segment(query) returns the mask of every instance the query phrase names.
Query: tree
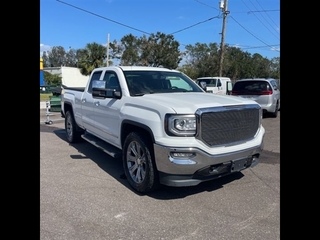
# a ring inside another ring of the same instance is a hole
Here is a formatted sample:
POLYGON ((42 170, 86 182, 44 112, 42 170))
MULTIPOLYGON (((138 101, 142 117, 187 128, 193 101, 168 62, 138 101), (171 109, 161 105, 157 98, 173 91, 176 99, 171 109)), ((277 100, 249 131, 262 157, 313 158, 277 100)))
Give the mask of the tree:
POLYGON ((43 71, 44 75, 44 81, 45 81, 47 85, 54 86, 58 86, 62 84, 62 77, 58 76, 59 75, 48 73, 50 72, 43 71))
POLYGON ((189 64, 193 66, 196 70, 193 72, 197 72, 195 78, 209 76, 217 76, 219 71, 219 60, 218 45, 217 43, 213 43, 207 44, 197 42, 194 46, 190 45, 190 44, 185 47, 186 51, 187 60, 187 64, 189 64))
POLYGON ((50 65, 50 67, 59 67, 64 66, 66 61, 65 60, 65 55, 66 53, 63 47, 61 46, 54 46, 56 47, 52 47, 50 54, 49 53, 48 58, 50 65))
POLYGON ((43 67, 50 67, 50 64, 48 54, 45 50, 42 55, 43 63, 43 67))
POLYGON ((254 73, 252 73, 251 62, 251 57, 250 53, 246 52, 243 52, 240 48, 227 46, 225 48, 225 54, 223 72, 223 76, 226 76, 232 79, 237 79, 244 78, 243 74, 244 72, 249 73, 249 77, 250 76, 254 73))
POLYGON ((271 59, 270 69, 271 73, 270 76, 271 78, 280 79, 280 57, 275 57, 271 59))
POLYGON ((128 35, 124 36, 121 40, 122 47, 120 48, 118 48, 122 50, 121 62, 121 65, 142 65, 140 55, 141 55, 141 51, 140 47, 141 45, 141 41, 137 38, 131 34, 128 35))
MULTIPOLYGON (((211 43, 207 44, 198 42, 193 45, 186 45, 184 53, 179 50, 180 43, 176 41, 172 35, 167 35, 158 31, 156 34, 152 34, 147 38, 144 34, 141 38, 136 37, 131 34, 125 35, 120 42, 115 40, 109 44, 109 65, 113 64, 112 59, 120 60, 120 65, 160 66, 172 69, 180 69, 189 76, 194 79, 206 76, 219 76, 219 43, 211 43), (182 60, 184 60, 183 64, 179 66, 182 60)), ((280 56, 270 60, 257 53, 252 55, 237 48, 226 45, 223 70, 222 75, 230 78, 234 80, 242 78, 263 77, 271 77, 276 79, 280 79, 280 56)), ((63 66, 76 67, 80 68, 82 74, 89 75, 94 68, 104 66, 106 58, 106 47, 95 42, 87 44, 85 48, 76 50, 71 48, 66 52, 63 47, 59 46, 52 47, 52 51, 43 52, 43 67, 59 67, 63 66)))
POLYGON ((194 80, 198 77, 198 73, 194 67, 190 64, 183 64, 183 65, 177 68, 177 70, 182 72, 188 76, 192 79, 194 80))
POLYGON ((255 75, 251 77, 259 77, 266 78, 270 77, 270 61, 266 58, 262 57, 260 54, 256 53, 254 55, 253 53, 252 60, 253 60, 255 64, 254 65, 254 73, 255 75))
POLYGON ((78 63, 77 56, 77 50, 70 48, 68 52, 66 52, 65 57, 65 66, 72 67, 77 67, 77 61, 78 63))
POLYGON ((120 42, 119 44, 115 39, 114 41, 109 43, 109 56, 110 56, 109 61, 109 65, 112 65, 114 61, 110 60, 111 59, 121 60, 122 55, 123 51, 123 48, 120 42))
POLYGON ((149 66, 153 66, 157 67, 160 66, 172 69, 176 69, 181 61, 182 60, 181 53, 179 49, 179 42, 174 39, 173 35, 169 34, 169 35, 159 32, 155 34, 151 34, 147 40, 145 38, 141 39, 142 54, 141 57, 143 61, 148 63, 149 66))
POLYGON ((90 75, 93 69, 104 66, 104 61, 106 58, 106 49, 107 48, 102 45, 95 42, 85 45, 87 46, 83 49, 79 49, 77 52, 78 62, 78 67, 83 75, 90 75))
POLYGON ((61 46, 55 46, 53 47, 52 47, 51 51, 44 51, 42 56, 43 60, 43 67, 60 67, 65 65, 66 61, 66 53, 63 47, 61 46))
POLYGON ((148 38, 144 35, 139 38, 136 37, 131 34, 124 36, 121 40, 121 46, 116 49, 119 50, 114 53, 121 54, 121 65, 131 65, 154 66, 159 66, 166 67, 172 69, 176 69, 182 59, 181 54, 179 50, 179 43, 173 39, 173 35, 166 35, 158 31, 157 34, 151 34, 148 38))

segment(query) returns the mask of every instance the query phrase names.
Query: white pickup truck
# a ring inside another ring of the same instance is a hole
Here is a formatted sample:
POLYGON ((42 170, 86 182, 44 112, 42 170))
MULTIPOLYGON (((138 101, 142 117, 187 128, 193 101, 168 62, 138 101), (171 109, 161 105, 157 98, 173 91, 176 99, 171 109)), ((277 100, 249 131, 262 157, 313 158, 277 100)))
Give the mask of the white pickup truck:
POLYGON ((113 157, 121 159, 126 177, 132 188, 138 192, 145 193, 152 191, 163 185, 178 187, 185 186, 192 186, 255 166, 263 149, 263 142, 265 130, 261 123, 262 119, 262 108, 254 101, 226 95, 219 95, 207 93, 186 75, 178 71, 164 68, 133 66, 112 66, 93 69, 85 88, 74 88, 66 87, 62 89, 61 98, 61 113, 65 120, 65 128, 67 139, 71 144, 83 139, 94 145, 113 157))

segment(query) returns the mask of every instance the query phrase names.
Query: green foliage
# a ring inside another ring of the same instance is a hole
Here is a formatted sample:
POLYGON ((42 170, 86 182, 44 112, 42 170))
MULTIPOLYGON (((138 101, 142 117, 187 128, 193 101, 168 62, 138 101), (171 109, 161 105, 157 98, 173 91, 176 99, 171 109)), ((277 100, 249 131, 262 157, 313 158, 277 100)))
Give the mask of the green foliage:
POLYGON ((177 68, 177 70, 182 72, 188 76, 192 79, 194 80, 198 77, 198 73, 194 67, 192 65, 188 64, 185 64, 177 68))
POLYGON ((141 56, 144 61, 148 63, 149 66, 153 66, 157 67, 160 66, 165 67, 171 69, 176 69, 182 59, 180 56, 181 54, 179 50, 179 42, 175 41, 173 35, 166 35, 160 32, 155 33, 157 34, 151 34, 147 40, 142 41, 143 51, 142 56, 141 56))
POLYGON ((122 52, 121 57, 121 65, 132 65, 153 66, 157 67, 160 66, 172 69, 176 69, 182 59, 181 54, 179 50, 179 43, 175 41, 173 35, 166 35, 160 32, 155 33, 157 34, 152 34, 147 38, 145 35, 139 38, 136 37, 131 34, 124 36, 121 40, 121 46, 116 49, 118 49, 118 53, 122 52))
POLYGON ((199 77, 212 76, 218 76, 219 68, 219 59, 218 44, 216 43, 205 44, 201 43, 197 43, 193 46, 189 44, 185 47, 186 51, 185 53, 187 57, 187 64, 188 64, 194 67, 196 73, 194 79, 199 77))
POLYGON ((54 86, 58 86, 62 84, 62 78, 59 76, 54 74, 48 73, 50 72, 43 71, 44 75, 44 81, 45 81, 47 85, 54 86))
POLYGON ((86 45, 85 49, 82 49, 77 52, 78 60, 78 67, 83 75, 90 75, 90 74, 95 68, 102 67, 104 64, 104 60, 106 57, 106 48, 102 45, 94 42, 86 45))
MULTIPOLYGON (((119 42, 115 40, 109 44, 109 54, 108 65, 112 65, 114 60, 119 60, 121 65, 160 66, 172 69, 178 69, 186 74, 193 79, 206 76, 219 76, 220 47, 218 43, 211 43, 207 44, 198 42, 193 45, 186 45, 184 53, 179 50, 180 43, 174 39, 173 35, 158 32, 155 34, 150 34, 149 38, 144 35, 140 37, 133 36, 132 34, 125 35, 119 42), (184 60, 182 65, 181 60, 184 60)), ((280 56, 270 60, 256 53, 252 55, 238 48, 225 45, 224 58, 222 72, 222 76, 228 77, 234 80, 242 78, 261 77, 271 77, 276 79, 280 79, 280 56)), ((42 53, 44 67, 59 67, 63 66, 78 67, 83 75, 89 75, 94 68, 105 66, 107 61, 106 48, 102 45, 94 42, 88 44, 82 49, 70 49, 66 52, 62 46, 53 47, 51 51, 42 53)), ((61 79, 46 74, 45 81, 56 85, 61 79)))
POLYGON ((53 47, 52 47, 51 51, 43 52, 42 59, 43 57, 43 67, 59 67, 63 66, 76 67, 77 65, 77 52, 75 49, 71 49, 71 48, 67 51, 61 46, 55 46, 53 47))
POLYGON ((121 65, 144 65, 140 57, 142 53, 141 52, 141 40, 138 39, 131 34, 124 36, 121 40, 121 45, 122 45, 119 49, 123 50, 122 52, 121 61, 121 65))

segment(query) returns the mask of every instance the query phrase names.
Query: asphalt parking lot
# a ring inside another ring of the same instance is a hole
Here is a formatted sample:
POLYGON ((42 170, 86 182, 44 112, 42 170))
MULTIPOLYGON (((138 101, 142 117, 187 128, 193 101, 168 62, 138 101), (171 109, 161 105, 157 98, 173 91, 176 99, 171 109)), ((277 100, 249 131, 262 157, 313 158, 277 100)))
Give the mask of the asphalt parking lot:
POLYGON ((64 130, 64 122, 59 113, 52 112, 48 117, 45 109, 40 109, 40 239, 61 239, 76 240, 101 239, 107 240, 124 239, 165 239, 186 240, 203 239, 225 240, 230 239, 243 240, 252 239, 275 240, 280 239, 280 111, 277 118, 264 118, 262 122, 266 130, 263 152, 258 165, 239 173, 192 187, 178 188, 164 186, 159 191, 146 195, 140 195, 132 191, 123 174, 121 162, 111 158, 107 154, 85 142, 71 145, 66 140, 64 130), (45 124, 49 118, 53 124, 45 124))

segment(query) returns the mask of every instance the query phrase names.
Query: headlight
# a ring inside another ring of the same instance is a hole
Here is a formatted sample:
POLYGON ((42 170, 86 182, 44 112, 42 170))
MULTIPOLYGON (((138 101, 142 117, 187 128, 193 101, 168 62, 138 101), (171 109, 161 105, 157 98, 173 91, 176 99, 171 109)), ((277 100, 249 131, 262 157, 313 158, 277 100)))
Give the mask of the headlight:
POLYGON ((193 136, 196 132, 196 119, 195 115, 166 115, 165 126, 165 130, 168 135, 173 136, 173 135, 180 136, 193 136))

